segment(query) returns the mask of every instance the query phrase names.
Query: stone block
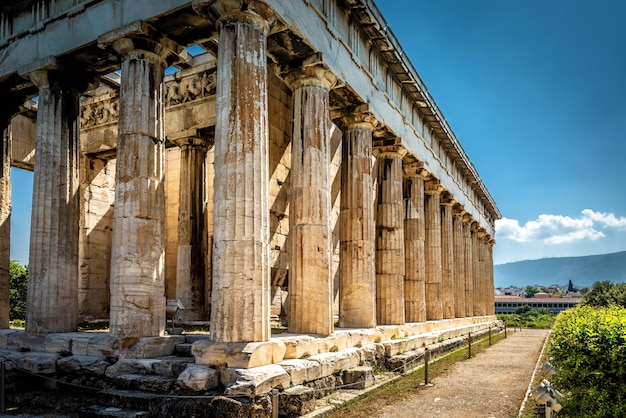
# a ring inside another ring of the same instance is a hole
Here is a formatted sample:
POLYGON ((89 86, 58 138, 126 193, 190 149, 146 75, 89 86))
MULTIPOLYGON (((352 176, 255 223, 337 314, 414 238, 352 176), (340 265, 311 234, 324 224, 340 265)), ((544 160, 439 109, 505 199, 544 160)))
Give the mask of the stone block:
POLYGON ((423 362, 424 358, 424 349, 419 350, 406 352, 405 353, 393 356, 387 358, 385 364, 387 369, 394 372, 399 373, 409 370, 416 367, 423 362))
POLYGON ((355 348, 351 348, 337 352, 323 353, 309 357, 309 360, 318 362, 321 366, 322 370, 322 376, 328 376, 341 371, 351 369, 359 366, 361 361, 360 357, 359 350, 355 348))
POLYGON ((223 418, 235 418, 258 417, 270 417, 272 413, 271 404, 268 396, 264 396, 259 399, 251 400, 243 398, 234 399, 222 396, 218 396, 212 400, 210 409, 213 413, 213 416, 223 418))
POLYGON ((405 339, 397 340, 387 340, 382 343, 385 349, 386 354, 388 357, 400 354, 407 351, 407 342, 405 339))
POLYGON ((21 332, 13 333, 8 335, 7 342, 7 349, 12 350, 27 350, 41 352, 45 352, 45 336, 41 335, 35 335, 27 334, 23 331, 21 332))
POLYGON ((276 364, 269 365, 246 369, 236 368, 230 368, 222 370, 220 374, 220 382, 226 386, 225 394, 232 396, 244 396, 252 398, 268 393, 274 388, 283 389, 289 387, 290 383, 290 376, 282 367, 276 364))
POLYGON ((177 377, 177 386, 195 391, 204 391, 216 388, 219 384, 219 378, 220 374, 217 370, 204 365, 188 364, 185 370, 177 377))
POLYGON ((292 387, 300 384, 316 380, 322 377, 322 369, 320 364, 315 361, 299 359, 290 359, 280 362, 279 365, 290 375, 292 387))
POLYGON ((45 335, 44 340, 44 351, 50 353, 71 353, 72 347, 71 341, 74 334, 68 333, 51 333, 45 335))
POLYGON ((372 368, 365 366, 360 366, 355 368, 347 370, 343 372, 343 385, 348 389, 364 389, 373 385, 375 381, 372 368))
POLYGON ((192 353, 197 364, 205 364, 211 366, 224 366, 234 368, 250 368, 278 363, 283 360, 285 353, 285 345, 281 340, 274 339, 264 342, 236 343, 225 343, 215 342, 208 340, 199 340, 193 343, 192 348, 192 353))
POLYGON ((57 354, 36 352, 29 352, 27 353, 21 353, 21 367, 29 372, 39 374, 51 374, 56 373, 56 362, 61 357, 57 354))
POLYGON ((385 358, 385 349, 383 343, 376 343, 374 344, 369 344, 362 347, 359 351, 361 358, 361 365, 366 366, 374 367, 375 368, 384 366, 385 358))
POLYGON ((153 358, 172 355, 173 354, 177 344, 184 343, 185 341, 185 337, 180 335, 174 335, 170 336, 150 337, 140 338, 138 342, 124 350, 120 350, 120 357, 131 358, 153 358))
POLYGON ((12 329, 1 329, 0 332, 0 349, 4 350, 8 348, 9 337, 15 333, 19 333, 23 332, 18 330, 12 329))
POLYGON ((317 338, 305 335, 293 335, 283 334, 276 338, 284 343, 286 347, 286 351, 284 357, 286 359, 298 359, 314 355, 319 353, 319 346, 317 338))
POLYGON ((139 390, 163 393, 169 392, 173 387, 177 379, 175 379, 162 376, 148 375, 123 374, 115 377, 114 381, 118 387, 124 389, 139 390))
POLYGON ((117 339, 111 336, 107 333, 101 332, 103 333, 77 333, 72 335, 72 348, 71 352, 76 355, 96 356, 102 356, 106 357, 115 356, 115 353, 117 345, 117 339))
POLYGON ((132 374, 144 375, 153 374, 153 367, 154 363, 160 361, 155 359, 120 359, 106 370, 106 376, 109 378, 114 378, 121 375, 132 374))
POLYGON ((299 385, 288 389, 280 393, 279 400, 279 415, 282 416, 293 417, 305 415, 315 410, 315 390, 308 387, 299 385))
POLYGON ((66 373, 71 374, 69 373, 85 372, 96 375, 104 375, 107 369, 111 364, 100 357, 87 356, 71 355, 73 356, 63 357, 57 360, 57 366, 60 372, 66 373))

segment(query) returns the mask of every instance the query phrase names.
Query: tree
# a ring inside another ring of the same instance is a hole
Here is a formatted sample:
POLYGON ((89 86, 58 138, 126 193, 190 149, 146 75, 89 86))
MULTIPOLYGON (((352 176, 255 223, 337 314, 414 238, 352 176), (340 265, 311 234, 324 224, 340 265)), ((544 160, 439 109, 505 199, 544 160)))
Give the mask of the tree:
POLYGON ((19 319, 25 321, 26 309, 27 281, 28 279, 28 267, 20 265, 17 261, 11 259, 10 264, 10 308, 9 315, 11 320, 19 319))
POLYGON ((536 286, 529 285, 525 287, 525 296, 526 298, 530 298, 535 297, 533 296, 541 290, 536 286))
POLYGON ((524 315, 530 313, 532 310, 531 306, 527 305, 522 305, 517 308, 515 313, 518 315, 524 315))
POLYGON ((609 281, 600 281, 594 283, 592 287, 583 297, 581 304, 584 305, 600 307, 607 307, 611 305, 616 305, 626 307, 626 283, 621 283, 615 284, 609 281))

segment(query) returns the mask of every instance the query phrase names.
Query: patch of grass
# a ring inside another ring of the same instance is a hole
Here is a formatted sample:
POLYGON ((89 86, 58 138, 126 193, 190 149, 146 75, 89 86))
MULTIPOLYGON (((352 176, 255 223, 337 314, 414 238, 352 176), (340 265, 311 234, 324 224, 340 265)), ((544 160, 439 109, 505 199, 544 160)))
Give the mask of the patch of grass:
MULTIPOLYGON (((420 385, 424 382, 424 368, 420 367, 400 378, 369 392, 359 399, 346 403, 327 416, 333 418, 360 418, 366 416, 375 416, 380 410, 380 404, 391 405, 402 402, 424 388, 420 385)), ((467 344, 460 348, 430 361, 429 366, 429 380, 446 372, 453 363, 467 359, 467 344)), ((472 355, 479 353, 489 346, 488 338, 486 337, 478 341, 473 341, 472 346, 472 355)), ((494 344, 504 338, 504 333, 491 335, 494 344)))

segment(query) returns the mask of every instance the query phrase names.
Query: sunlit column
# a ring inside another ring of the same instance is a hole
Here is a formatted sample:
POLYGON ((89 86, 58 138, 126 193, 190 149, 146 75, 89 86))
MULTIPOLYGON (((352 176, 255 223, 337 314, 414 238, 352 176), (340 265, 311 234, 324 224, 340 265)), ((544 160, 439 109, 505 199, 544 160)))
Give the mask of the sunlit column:
POLYGON ((454 297, 455 283, 454 255, 453 234, 453 217, 452 215, 454 202, 447 193, 442 196, 441 207, 441 248, 442 270, 442 296, 443 318, 450 319, 455 317, 455 301, 454 297))
POLYGON ((474 290, 473 279, 473 234, 471 226, 473 221, 470 215, 466 213, 463 216, 463 235, 465 254, 465 298, 466 316, 469 317, 474 316, 473 303, 473 294, 474 290))
POLYGON ((377 157, 378 161, 378 184, 376 238, 376 301, 377 323, 381 325, 405 324, 404 278, 405 270, 404 240, 403 181, 402 155, 398 147, 380 149, 377 157))
POLYGON ((442 259, 441 236, 441 210, 440 205, 442 188, 437 181, 427 181, 425 191, 425 243, 426 277, 425 285, 426 293, 426 311, 428 320, 439 320, 443 319, 442 283, 442 259))
POLYGON ((406 322, 422 322, 426 321, 425 277, 426 273, 425 262, 425 223, 424 200, 424 176, 421 162, 411 164, 405 164, 404 196, 405 210, 404 234, 405 238, 405 278, 404 282, 405 296, 405 308, 406 322))
POLYGON ((371 198, 374 185, 372 158, 372 133, 377 121, 367 114, 357 114, 343 118, 344 134, 342 142, 341 202, 339 301, 339 323, 341 327, 358 328, 373 328, 376 324, 376 312, 375 289, 376 282, 375 265, 375 208, 371 198))
POLYGON ((215 145, 214 166, 214 229, 212 263, 211 317, 211 339, 216 342, 268 341, 270 337, 269 193, 268 188, 269 183, 267 65, 267 37, 269 26, 264 11, 264 6, 255 1, 245 3, 245 9, 239 1, 211 1, 206 12, 217 19, 218 39, 215 145))
POLYGON ((458 205, 454 207, 453 218, 453 234, 454 256, 455 280, 454 284, 455 312, 455 317, 461 318, 467 316, 466 312, 465 275, 465 244, 463 232, 463 209, 458 205))
POLYGON ((329 92, 336 78, 322 66, 309 66, 293 71, 289 76, 293 97, 293 127, 291 169, 291 194, 290 213, 291 259, 289 275, 289 302, 288 323, 289 331, 293 333, 308 333, 326 335, 333 333, 331 262, 332 233, 330 228, 331 194, 330 161, 330 135, 329 92))
POLYGON ((39 89, 36 134, 36 149, 34 169, 27 301, 26 328, 27 333, 60 332, 76 331, 78 323, 78 266, 79 196, 79 133, 78 128, 79 94, 60 70, 37 70, 29 74, 30 78, 39 89))

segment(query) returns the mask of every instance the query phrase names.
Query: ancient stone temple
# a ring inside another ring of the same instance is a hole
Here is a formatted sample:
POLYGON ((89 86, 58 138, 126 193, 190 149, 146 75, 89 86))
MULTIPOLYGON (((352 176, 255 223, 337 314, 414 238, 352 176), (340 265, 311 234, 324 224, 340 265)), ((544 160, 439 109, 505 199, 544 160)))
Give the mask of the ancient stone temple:
POLYGON ((390 340, 392 336, 413 337, 429 331, 478 326, 494 322, 492 247, 495 221, 501 215, 462 147, 372 0, 23 0, 0 6, 0 97, 0 327, 8 328, 8 277, 11 199, 10 166, 34 171, 26 335, 74 334, 81 321, 108 320, 110 341, 165 337, 168 304, 177 300, 179 322, 210 322, 210 337, 192 343, 196 364, 248 368, 281 363, 289 359, 390 340), (272 334, 272 323, 286 324, 288 334, 272 334))

